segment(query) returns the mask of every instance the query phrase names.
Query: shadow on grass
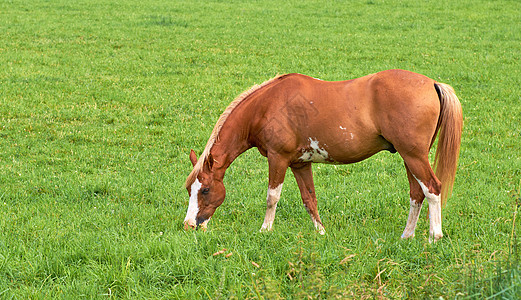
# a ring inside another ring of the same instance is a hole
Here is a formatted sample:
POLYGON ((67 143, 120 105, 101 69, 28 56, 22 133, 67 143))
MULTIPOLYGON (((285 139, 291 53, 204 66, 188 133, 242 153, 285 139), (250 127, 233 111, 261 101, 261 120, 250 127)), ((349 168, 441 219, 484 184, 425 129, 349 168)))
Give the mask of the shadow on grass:
POLYGON ((521 299, 521 265, 519 259, 519 242, 517 238, 516 227, 516 221, 518 212, 521 205, 521 181, 516 190, 512 191, 513 207, 512 229, 509 247, 509 253, 506 261, 499 261, 494 263, 494 270, 488 273, 489 276, 484 279, 479 279, 477 267, 473 266, 470 271, 470 278, 466 283, 467 288, 466 295, 462 295, 461 299, 521 299))

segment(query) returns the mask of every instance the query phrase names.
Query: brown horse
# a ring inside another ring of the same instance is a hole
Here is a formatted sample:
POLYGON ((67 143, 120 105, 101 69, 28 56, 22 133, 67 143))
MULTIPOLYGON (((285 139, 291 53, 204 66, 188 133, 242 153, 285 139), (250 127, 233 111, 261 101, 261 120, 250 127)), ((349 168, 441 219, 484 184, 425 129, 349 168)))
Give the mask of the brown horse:
POLYGON ((423 200, 427 197, 429 208, 430 230, 430 241, 439 239, 443 236, 441 226, 441 205, 451 192, 456 172, 462 129, 462 115, 460 102, 450 86, 412 72, 401 70, 388 70, 347 81, 329 82, 298 74, 289 74, 278 76, 243 93, 229 105, 217 122, 200 158, 191 150, 190 159, 194 167, 185 183, 189 194, 189 205, 184 223, 186 228, 206 227, 208 221, 226 197, 223 179, 226 170, 236 157, 251 147, 257 147, 261 154, 269 160, 269 181, 267 197, 267 210, 261 230, 271 230, 286 171, 289 166, 293 172, 299 187, 303 202, 317 230, 323 235, 324 229, 318 213, 311 163, 349 164, 363 160, 382 150, 399 153, 404 161, 410 187, 410 212, 402 238, 413 237, 423 200), (439 130, 439 140, 434 163, 436 174, 430 166, 428 155, 439 130))

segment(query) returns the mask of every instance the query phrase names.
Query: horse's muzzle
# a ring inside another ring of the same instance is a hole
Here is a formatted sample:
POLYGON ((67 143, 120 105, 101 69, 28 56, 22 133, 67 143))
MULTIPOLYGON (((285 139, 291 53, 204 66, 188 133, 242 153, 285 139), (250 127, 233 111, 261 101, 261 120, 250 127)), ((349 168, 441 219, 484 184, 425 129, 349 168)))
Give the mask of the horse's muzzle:
POLYGON ((197 218, 196 219, 196 227, 200 227, 198 226, 201 225, 205 223, 208 219, 200 217, 199 217, 197 218))
POLYGON ((192 222, 189 221, 185 221, 184 224, 184 230, 188 231, 189 230, 196 229, 196 225, 192 222))
POLYGON ((198 230, 199 228, 204 231, 206 231, 207 227, 207 222, 208 224, 209 219, 201 218, 197 218, 195 222, 189 220, 184 222, 184 230, 188 231, 191 230, 198 230))

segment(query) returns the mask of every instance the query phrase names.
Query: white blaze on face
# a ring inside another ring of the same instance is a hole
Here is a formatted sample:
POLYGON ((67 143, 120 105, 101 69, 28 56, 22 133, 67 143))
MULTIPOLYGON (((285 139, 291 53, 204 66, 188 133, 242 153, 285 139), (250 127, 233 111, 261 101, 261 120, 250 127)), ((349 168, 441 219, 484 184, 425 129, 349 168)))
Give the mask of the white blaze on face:
POLYGON ((310 147, 311 149, 306 150, 299 158, 301 161, 306 162, 328 162, 329 156, 328 152, 324 149, 319 146, 319 144, 318 140, 315 140, 311 138, 309 138, 310 143, 310 147))
POLYGON ((197 226, 196 225, 196 217, 199 210, 198 203, 198 193, 202 185, 201 184, 197 178, 194 182, 191 187, 191 191, 190 195, 189 204, 186 216, 184 222, 190 226, 193 227, 197 226))

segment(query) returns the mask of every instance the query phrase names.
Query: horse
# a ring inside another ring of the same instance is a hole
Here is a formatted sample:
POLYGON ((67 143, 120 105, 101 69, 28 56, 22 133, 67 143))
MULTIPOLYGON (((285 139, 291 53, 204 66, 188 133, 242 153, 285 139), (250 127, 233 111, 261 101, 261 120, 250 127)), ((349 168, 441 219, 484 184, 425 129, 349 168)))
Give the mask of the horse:
POLYGON ((193 149, 188 154, 193 167, 185 183, 189 196, 188 210, 184 222, 184 229, 199 228, 206 230, 208 221, 225 199, 224 175, 226 170, 239 155, 254 146, 268 161, 269 177, 266 212, 261 231, 271 231, 287 168, 291 168, 299 188, 303 203, 317 231, 324 235, 325 229, 319 216, 311 163, 348 164, 359 162, 383 150, 399 154, 404 162, 410 189, 410 208, 406 225, 401 238, 413 238, 424 198, 428 199, 429 229, 429 242, 436 241, 443 236, 441 224, 441 210, 453 188, 459 154, 463 121, 461 104, 452 87, 416 73, 403 70, 387 70, 355 79, 343 81, 324 81, 297 73, 279 75, 240 94, 225 110, 217 121, 201 156, 198 159, 193 149), (439 134, 433 167, 429 163, 428 154, 439 134))

